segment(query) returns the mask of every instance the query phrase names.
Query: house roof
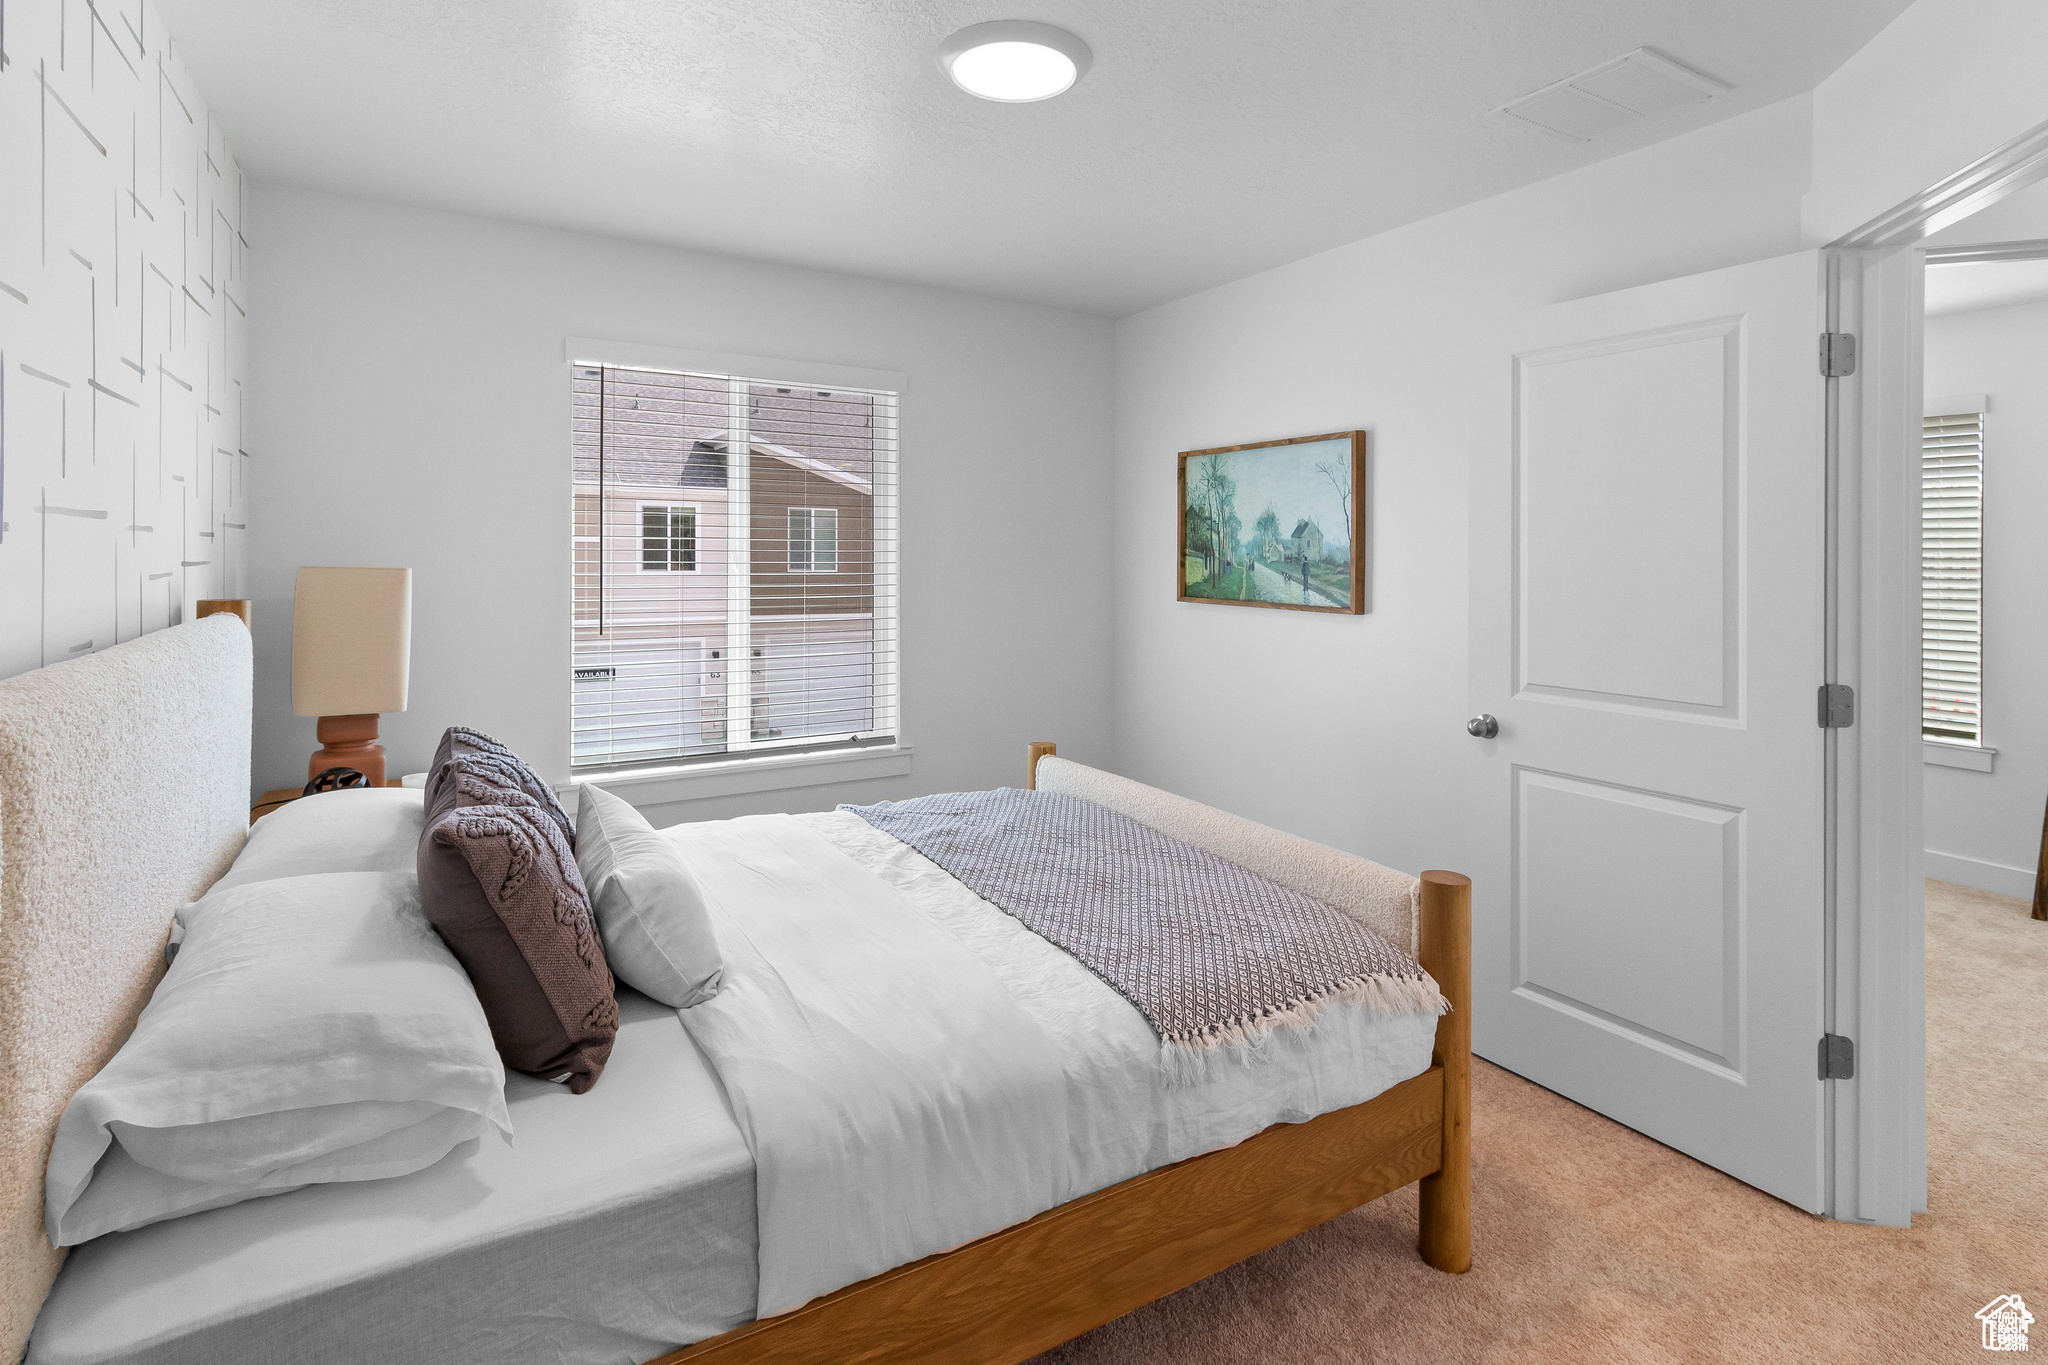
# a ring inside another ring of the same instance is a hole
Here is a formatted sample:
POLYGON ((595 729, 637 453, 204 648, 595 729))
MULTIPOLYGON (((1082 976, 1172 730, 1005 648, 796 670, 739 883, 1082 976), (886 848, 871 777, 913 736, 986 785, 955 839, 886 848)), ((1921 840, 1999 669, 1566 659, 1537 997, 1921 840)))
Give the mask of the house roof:
POLYGON ((1316 525, 1312 519, 1304 518, 1298 521, 1290 537, 1298 540, 1307 532, 1312 529, 1319 535, 1321 534, 1320 527, 1316 525))
MULTIPOLYGON (((727 486, 729 383, 723 378, 614 368, 603 371, 579 369, 573 378, 574 406, 572 433, 576 482, 595 483, 599 476, 599 445, 602 440, 605 481, 655 487, 723 487, 727 486)), ((821 477, 865 495, 872 495, 878 432, 875 396, 749 384, 747 425, 751 455, 775 459, 794 471, 821 477)))

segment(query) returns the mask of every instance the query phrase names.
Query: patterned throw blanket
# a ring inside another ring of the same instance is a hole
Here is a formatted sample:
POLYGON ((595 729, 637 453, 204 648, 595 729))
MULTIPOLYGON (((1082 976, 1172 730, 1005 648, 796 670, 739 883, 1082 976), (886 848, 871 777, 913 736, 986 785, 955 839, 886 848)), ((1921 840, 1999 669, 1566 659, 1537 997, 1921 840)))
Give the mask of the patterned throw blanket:
POLYGON ((845 808, 909 845, 978 894, 1078 960, 1142 1011, 1169 1053, 1197 1053, 1242 1043, 1254 1048, 1275 1030, 1306 1025, 1333 1001, 1356 1003, 1382 1013, 1442 1013, 1448 1006, 1418 962, 1340 911, 1099 805, 1063 794, 1005 788, 845 808))

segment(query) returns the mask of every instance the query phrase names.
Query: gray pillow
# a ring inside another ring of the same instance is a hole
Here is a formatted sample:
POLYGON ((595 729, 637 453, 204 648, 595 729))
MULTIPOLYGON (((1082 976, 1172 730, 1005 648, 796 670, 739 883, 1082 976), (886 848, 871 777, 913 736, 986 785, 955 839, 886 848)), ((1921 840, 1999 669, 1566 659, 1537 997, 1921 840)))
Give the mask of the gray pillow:
POLYGON ((621 982, 672 1007, 686 1008, 710 999, 719 989, 724 965, 701 890, 677 847, 652 827, 630 803, 592 784, 583 784, 580 793, 575 853, 612 971, 621 982))

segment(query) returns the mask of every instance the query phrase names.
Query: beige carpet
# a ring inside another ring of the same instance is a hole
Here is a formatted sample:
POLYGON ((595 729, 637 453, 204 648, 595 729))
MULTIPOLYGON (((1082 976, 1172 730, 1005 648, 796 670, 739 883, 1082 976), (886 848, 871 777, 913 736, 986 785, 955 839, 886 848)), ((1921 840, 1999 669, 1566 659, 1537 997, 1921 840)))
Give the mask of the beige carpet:
POLYGON ((1442 1276, 1417 1261, 1412 1186, 1039 1357, 1039 1365, 1336 1365, 1340 1362, 1664 1361, 1920 1361, 2026 1359, 1983 1352, 1974 1312, 2000 1293, 2020 1292, 2036 1315, 2032 1353, 2048 1352, 2048 924, 2030 920, 2024 903, 1933 881, 1927 886, 1931 1209, 1909 1230, 1843 1225, 1813 1218, 1494 1066, 1475 1067, 1475 1267, 1467 1277, 1442 1276))

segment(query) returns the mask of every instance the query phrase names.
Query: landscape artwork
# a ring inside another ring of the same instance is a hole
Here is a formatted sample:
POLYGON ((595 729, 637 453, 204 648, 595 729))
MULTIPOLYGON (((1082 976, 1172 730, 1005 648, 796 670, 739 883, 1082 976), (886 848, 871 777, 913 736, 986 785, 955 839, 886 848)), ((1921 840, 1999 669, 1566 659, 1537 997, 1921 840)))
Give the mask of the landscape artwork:
POLYGON ((1180 454, 1179 599, 1184 601, 1357 614, 1363 612, 1363 540, 1365 524, 1366 432, 1353 431, 1180 454))

